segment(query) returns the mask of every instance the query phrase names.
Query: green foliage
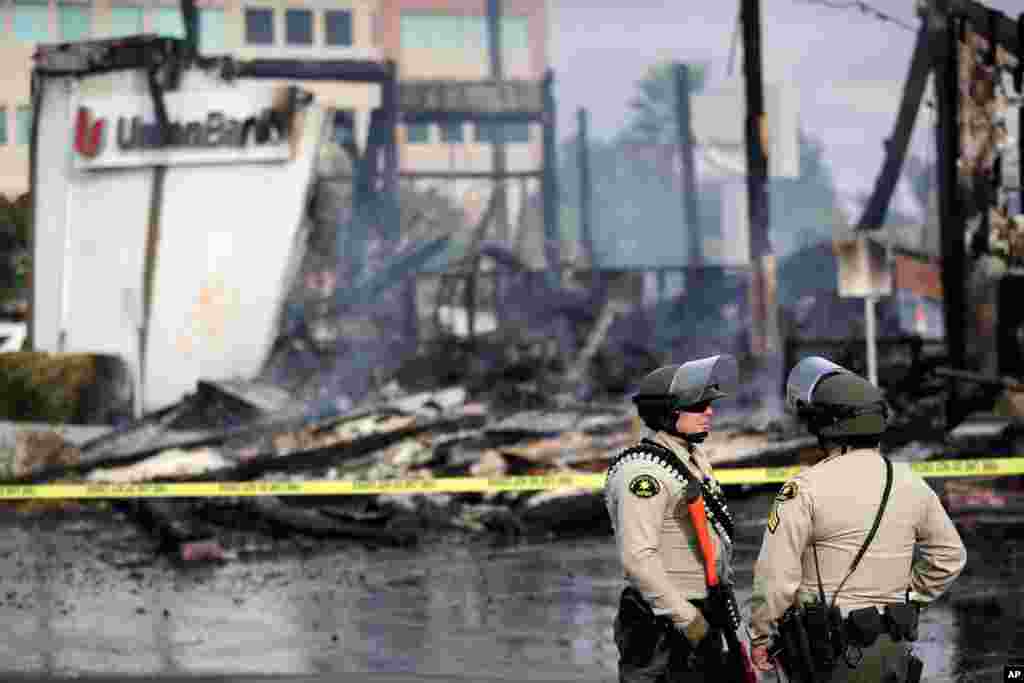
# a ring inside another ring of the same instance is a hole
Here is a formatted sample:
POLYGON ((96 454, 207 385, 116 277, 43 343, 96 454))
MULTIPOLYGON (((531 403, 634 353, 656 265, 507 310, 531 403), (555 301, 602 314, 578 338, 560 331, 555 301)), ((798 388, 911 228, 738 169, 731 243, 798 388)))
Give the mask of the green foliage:
POLYGON ((31 199, 27 193, 12 200, 0 194, 0 305, 27 298, 28 276, 31 265, 30 248, 31 244, 32 214, 31 199))
MULTIPOLYGON (((598 262, 605 265, 648 266, 681 266, 687 263, 687 237, 680 193, 670 180, 671 166, 667 160, 677 144, 675 116, 675 81, 671 62, 653 65, 636 85, 637 93, 631 103, 631 117, 626 127, 609 141, 592 138, 589 143, 592 189, 592 217, 598 262)), ((772 179, 769 184, 773 249, 782 258, 804 247, 831 239, 837 217, 835 185, 823 142, 803 131, 799 134, 801 175, 794 179, 772 179)), ((563 222, 573 221, 573 232, 578 232, 579 182, 578 139, 566 140, 560 151, 560 180, 563 222)), ((698 209, 701 235, 721 236, 721 197, 718 185, 698 177, 698 209)), ((707 67, 694 67, 693 92, 700 92, 706 84, 707 67)))
POLYGON ((12 200, 0 194, 0 231, 10 234, 18 246, 23 249, 28 249, 31 242, 32 214, 31 197, 27 192, 12 200))
MULTIPOLYGON (((658 162, 649 147, 637 147, 621 139, 613 141, 591 140, 589 150, 592 190, 591 218, 598 264, 608 267, 631 267, 684 266, 687 260, 687 228, 683 217, 682 200, 675 188, 664 161, 658 162)), ((579 223, 580 174, 578 160, 578 139, 572 139, 563 144, 560 154, 560 180, 563 221, 573 221, 570 234, 568 226, 563 226, 563 234, 582 236, 579 223)), ((718 234, 720 230, 720 205, 717 190, 702 186, 698 201, 701 230, 706 234, 718 234)))
MULTIPOLYGON (((624 140, 634 142, 674 144, 678 138, 675 112, 677 95, 673 62, 663 62, 650 67, 644 76, 637 84, 637 93, 630 102, 631 114, 629 124, 621 135, 624 140)), ((700 93, 706 84, 707 72, 707 65, 690 65, 690 79, 691 93, 700 93)))
POLYGON ((0 418, 16 421, 35 421, 61 423, 74 421, 83 390, 96 380, 95 358, 84 354, 63 354, 56 356, 40 353, 22 352, 16 353, 0 354, 0 418))
POLYGON ((780 256, 788 255, 802 248, 831 238, 836 218, 836 195, 832 173, 825 158, 823 143, 802 130, 799 135, 800 153, 800 176, 794 179, 778 178, 770 180, 771 229, 773 248, 780 256))

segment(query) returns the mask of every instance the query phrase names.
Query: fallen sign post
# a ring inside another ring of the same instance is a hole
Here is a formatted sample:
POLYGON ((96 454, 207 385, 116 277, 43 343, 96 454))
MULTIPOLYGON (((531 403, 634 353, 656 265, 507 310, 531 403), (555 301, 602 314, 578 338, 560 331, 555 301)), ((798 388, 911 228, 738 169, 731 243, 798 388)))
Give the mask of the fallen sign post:
MULTIPOLYGON (((169 483, 165 482, 16 485, 0 485, 0 500, 52 499, 204 498, 221 498, 279 496, 399 495, 406 494, 514 492, 574 489, 596 491, 604 488, 605 474, 560 473, 548 475, 496 477, 405 478, 370 480, 314 480, 293 482, 261 481, 169 483)), ((911 471, 925 478, 983 477, 992 478, 1024 475, 1024 456, 1003 458, 957 459, 918 462, 909 464, 911 471)), ((723 485, 783 483, 803 470, 803 466, 783 467, 729 468, 719 469, 716 476, 723 485)))

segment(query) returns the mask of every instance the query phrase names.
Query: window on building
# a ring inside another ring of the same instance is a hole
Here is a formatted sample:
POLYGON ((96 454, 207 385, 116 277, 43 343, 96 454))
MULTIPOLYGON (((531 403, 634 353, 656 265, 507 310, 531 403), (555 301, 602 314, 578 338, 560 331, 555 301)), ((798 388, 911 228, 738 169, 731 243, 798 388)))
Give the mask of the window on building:
POLYGON ((6 107, 0 107, 0 145, 4 145, 8 144, 8 112, 6 107))
POLYGON ((113 6, 110 11, 110 37, 122 37, 141 34, 144 30, 143 10, 141 7, 123 6, 113 6))
POLYGON ((69 42, 87 39, 91 34, 92 22, 91 7, 84 5, 70 5, 60 4, 58 8, 58 22, 61 42, 69 42))
MULTIPOLYGON (((481 15, 461 15, 432 12, 405 12, 400 17, 400 35, 401 45, 406 48, 486 50, 489 44, 487 18, 481 15)), ((503 17, 501 24, 502 53, 509 51, 511 57, 518 51, 528 49, 528 19, 524 17, 503 17)))
POLYGON ((530 140, 530 132, 529 123, 517 123, 493 124, 486 124, 482 123, 477 125, 476 136, 477 142, 486 144, 493 143, 496 138, 494 131, 500 125, 503 131, 503 142, 512 144, 520 143, 528 143, 530 140))
POLYGON ((50 40, 49 19, 49 8, 46 1, 36 1, 16 0, 14 6, 13 29, 17 39, 28 42, 44 42, 50 40))
POLYGON ((349 110, 337 110, 334 115, 333 122, 332 137, 332 141, 339 145, 351 144, 355 142, 354 113, 349 110))
POLYGON ((285 14, 286 26, 286 43, 289 45, 312 45, 313 41, 313 32, 312 11, 305 9, 287 9, 285 14))
POLYGON ((400 20, 400 40, 403 48, 421 49, 434 49, 457 48, 461 47, 461 27, 457 16, 438 13, 415 12, 402 14, 400 20))
POLYGON ((155 9, 153 17, 153 31, 162 37, 185 38, 185 29, 183 16, 181 10, 177 7, 160 7, 155 9))
POLYGON ((529 48, 528 31, 528 19, 525 17, 502 17, 501 36, 502 50, 524 50, 529 48))
POLYGON ((487 35, 488 28, 486 17, 482 16, 455 16, 457 43, 456 48, 467 50, 485 50, 488 44, 487 35))
POLYGON ((270 8, 246 8, 245 13, 246 43, 252 45, 274 45, 274 10, 270 8))
POLYGON ((429 123, 410 123, 406 125, 407 139, 407 143, 412 144, 425 144, 429 143, 429 123))
POLYGON ((327 10, 325 14, 326 45, 337 47, 347 47, 351 46, 353 42, 352 33, 352 15, 350 11, 346 10, 327 10))
POLYGON ((217 8, 200 8, 199 13, 199 47, 202 52, 218 52, 225 50, 225 33, 224 10, 217 8))
POLYGON ((463 125, 462 121, 455 123, 445 123, 440 126, 442 143, 462 143, 464 140, 463 125))
POLYGON ((19 106, 16 111, 16 141, 18 145, 27 145, 31 142, 32 122, 32 110, 30 106, 19 106))

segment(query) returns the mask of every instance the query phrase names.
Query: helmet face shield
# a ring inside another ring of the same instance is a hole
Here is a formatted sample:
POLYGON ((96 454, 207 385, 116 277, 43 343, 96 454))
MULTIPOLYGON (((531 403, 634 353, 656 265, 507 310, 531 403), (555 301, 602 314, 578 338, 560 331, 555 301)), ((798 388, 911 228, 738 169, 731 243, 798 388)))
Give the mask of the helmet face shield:
POLYGON ((802 360, 790 371, 787 381, 785 403, 788 410, 798 414, 812 405, 812 398, 815 389, 821 381, 827 377, 841 373, 853 374, 850 371, 822 357, 812 356, 802 360))
POLYGON ((679 366, 672 379, 668 391, 675 399, 674 403, 678 407, 690 406, 705 398, 705 391, 713 386, 717 387, 718 392, 712 392, 714 399, 735 393, 738 383, 738 364, 734 357, 728 354, 722 354, 689 362, 679 366))
POLYGON ((728 354, 722 354, 678 365, 663 366, 648 374, 640 383, 634 399, 669 400, 677 409, 692 405, 703 400, 712 400, 726 396, 735 392, 738 385, 738 364, 734 357, 728 354))

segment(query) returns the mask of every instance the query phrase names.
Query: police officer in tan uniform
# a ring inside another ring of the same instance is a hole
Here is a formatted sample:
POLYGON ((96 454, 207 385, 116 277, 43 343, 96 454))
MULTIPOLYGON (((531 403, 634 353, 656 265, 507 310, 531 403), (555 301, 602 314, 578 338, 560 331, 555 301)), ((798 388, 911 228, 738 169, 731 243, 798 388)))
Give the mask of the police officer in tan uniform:
POLYGON ((736 360, 726 354, 657 369, 641 380, 635 400, 640 418, 655 434, 617 455, 610 464, 604 493, 627 583, 614 624, 615 640, 620 653, 620 682, 717 680, 722 663, 721 633, 710 627, 702 609, 706 591, 704 567, 686 505, 686 481, 700 481, 708 513, 719 576, 731 580, 732 521, 709 461, 699 446, 710 430, 713 400, 729 395, 723 389, 735 384, 737 373, 736 360))
POLYGON ((787 406, 796 412, 818 438, 823 458, 784 484, 773 503, 755 570, 750 623, 754 665, 767 672, 780 662, 791 681, 861 681, 902 683, 920 680, 922 662, 912 654, 910 643, 916 640, 919 609, 944 593, 961 572, 967 559, 964 544, 934 491, 904 463, 892 464, 880 454, 879 441, 886 428, 887 409, 881 392, 866 380, 823 358, 810 357, 795 365, 787 380, 787 406), (915 545, 921 557, 914 563, 915 545))

